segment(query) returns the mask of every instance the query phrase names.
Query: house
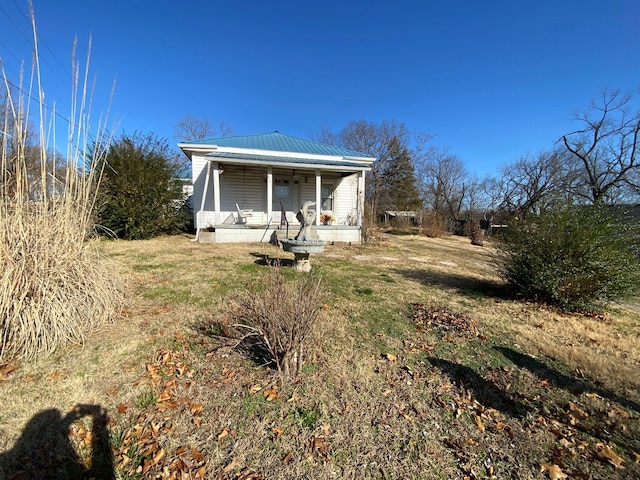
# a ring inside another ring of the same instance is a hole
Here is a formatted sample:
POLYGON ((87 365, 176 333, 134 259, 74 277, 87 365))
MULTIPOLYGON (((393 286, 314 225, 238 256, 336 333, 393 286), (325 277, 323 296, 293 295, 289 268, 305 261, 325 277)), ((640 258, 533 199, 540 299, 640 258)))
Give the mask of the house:
POLYGON ((192 162, 193 203, 196 238, 202 241, 205 236, 212 242, 240 242, 269 241, 276 231, 278 236, 295 236, 299 225, 296 215, 301 205, 306 201, 316 202, 316 221, 312 232, 320 240, 360 242, 364 199, 365 177, 375 159, 367 155, 346 149, 273 132, 266 134, 235 136, 181 143, 178 145, 192 162), (323 219, 335 219, 330 225, 321 223, 321 214, 323 219))

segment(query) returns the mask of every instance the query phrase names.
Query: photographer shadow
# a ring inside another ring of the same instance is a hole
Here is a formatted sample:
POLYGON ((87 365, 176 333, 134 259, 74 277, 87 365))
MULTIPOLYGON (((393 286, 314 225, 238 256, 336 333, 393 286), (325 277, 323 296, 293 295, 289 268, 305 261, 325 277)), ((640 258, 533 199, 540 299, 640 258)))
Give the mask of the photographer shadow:
POLYGON ((99 405, 81 405, 76 406, 66 416, 56 409, 43 410, 32 417, 24 428, 21 435, 12 448, 0 454, 0 478, 49 479, 71 480, 80 479, 110 480, 115 478, 113 458, 107 426, 108 420, 107 412, 99 405), (86 416, 91 417, 92 422, 90 437, 91 457, 89 461, 82 460, 69 438, 70 427, 73 423, 86 416))

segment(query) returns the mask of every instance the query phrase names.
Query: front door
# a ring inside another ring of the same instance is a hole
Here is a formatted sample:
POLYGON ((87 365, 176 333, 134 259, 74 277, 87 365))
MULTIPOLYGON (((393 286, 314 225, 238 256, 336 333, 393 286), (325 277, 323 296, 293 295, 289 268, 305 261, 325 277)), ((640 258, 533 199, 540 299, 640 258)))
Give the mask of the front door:
POLYGON ((291 223, 296 222, 295 215, 297 211, 296 205, 297 197, 296 187, 299 186, 293 181, 292 177, 286 176, 274 176, 273 183, 273 203, 272 205, 274 221, 280 223, 283 209, 290 224, 291 223))

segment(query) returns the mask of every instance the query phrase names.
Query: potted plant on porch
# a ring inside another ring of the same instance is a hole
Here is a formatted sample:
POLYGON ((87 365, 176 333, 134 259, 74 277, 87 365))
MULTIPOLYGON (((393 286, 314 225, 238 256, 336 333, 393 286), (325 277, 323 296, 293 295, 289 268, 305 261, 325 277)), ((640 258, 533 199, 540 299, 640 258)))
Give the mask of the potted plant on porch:
POLYGON ((333 213, 329 212, 325 213, 321 213, 320 220, 323 225, 332 225, 332 224, 336 219, 336 218, 333 213))

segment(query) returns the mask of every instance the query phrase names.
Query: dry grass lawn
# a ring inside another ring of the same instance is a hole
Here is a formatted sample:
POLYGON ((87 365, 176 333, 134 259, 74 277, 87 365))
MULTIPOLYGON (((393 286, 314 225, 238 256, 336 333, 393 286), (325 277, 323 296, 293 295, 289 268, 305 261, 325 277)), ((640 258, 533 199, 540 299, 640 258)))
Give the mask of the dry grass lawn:
POLYGON ((635 478, 640 478, 640 312, 620 305, 601 317, 567 315, 510 298, 496 274, 492 246, 475 247, 465 238, 450 237, 438 239, 381 234, 374 245, 329 245, 323 255, 311 256, 315 272, 321 275, 326 288, 323 314, 301 374, 292 381, 282 381, 270 368, 257 364, 224 335, 225 308, 230 295, 259 283, 269 269, 264 259, 280 259, 284 273, 291 278, 298 274, 287 268, 292 256, 266 244, 199 245, 182 236, 136 242, 103 242, 102 249, 117 262, 131 294, 121 318, 80 345, 71 345, 36 363, 0 366, 0 478, 112 478, 330 479, 335 478, 470 478, 635 478))

